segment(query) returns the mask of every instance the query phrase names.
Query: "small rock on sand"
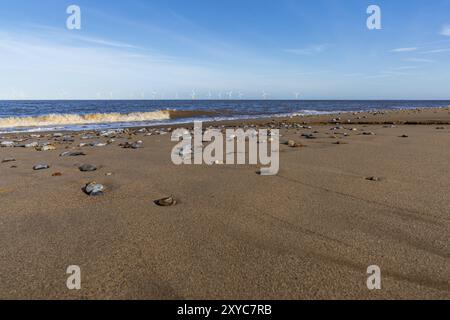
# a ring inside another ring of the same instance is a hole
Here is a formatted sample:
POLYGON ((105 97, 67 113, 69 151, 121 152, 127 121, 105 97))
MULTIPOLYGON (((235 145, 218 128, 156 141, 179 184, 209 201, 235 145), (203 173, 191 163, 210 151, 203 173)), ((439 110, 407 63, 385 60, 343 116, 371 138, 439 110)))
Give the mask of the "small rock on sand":
POLYGON ((46 145, 42 146, 36 147, 36 150, 39 151, 51 151, 56 150, 56 147, 55 147, 51 145, 46 145))
POLYGON ((15 147, 26 148, 33 148, 38 146, 38 142, 30 142, 32 143, 16 144, 15 147))
POLYGON ((301 135, 307 139, 316 139, 316 137, 312 134, 303 134, 301 135))
POLYGON ((14 147, 15 145, 16 144, 12 141, 4 141, 0 143, 0 147, 14 147))
POLYGON ((373 176, 374 177, 370 177, 366 178, 366 180, 371 181, 377 182, 382 180, 381 179, 381 178, 373 176))
POLYGON ((293 148, 297 148, 302 147, 304 146, 300 143, 293 141, 295 140, 290 140, 286 143, 289 147, 293 148))
POLYGON ((98 170, 96 169, 98 168, 94 165, 88 164, 84 164, 79 167, 79 169, 80 171, 85 172, 90 172, 98 170))
POLYGON ((154 202, 156 205, 165 207, 172 206, 176 205, 177 203, 173 196, 168 197, 164 198, 154 201, 154 202))
POLYGON ((86 184, 83 190, 87 195, 92 196, 98 196, 103 195, 104 187, 104 186, 95 182, 91 182, 87 184, 86 184))
POLYGON ((126 142, 120 146, 124 147, 123 148, 127 149, 131 148, 132 149, 138 149, 143 147, 143 142, 141 141, 136 141, 138 142, 128 143, 130 142, 126 142))
POLYGON ((92 142, 88 144, 89 146, 94 147, 104 147, 108 145, 106 143, 98 142, 92 142))
POLYGON ((48 169, 51 167, 47 164, 38 164, 34 166, 33 169, 33 170, 37 171, 38 170, 43 170, 48 169))
POLYGON ((60 157, 70 157, 81 156, 85 156, 87 155, 83 152, 75 151, 76 152, 71 151, 67 151, 62 153, 61 152, 60 157))
POLYGON ((1 161, 3 163, 14 162, 17 160, 14 158, 6 158, 1 161))

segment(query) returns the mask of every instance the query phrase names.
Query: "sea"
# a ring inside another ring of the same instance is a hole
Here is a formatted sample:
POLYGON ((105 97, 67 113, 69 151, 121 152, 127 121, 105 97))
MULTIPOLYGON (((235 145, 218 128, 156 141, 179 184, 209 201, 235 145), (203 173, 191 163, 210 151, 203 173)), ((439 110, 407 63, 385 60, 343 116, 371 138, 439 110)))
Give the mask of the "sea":
POLYGON ((19 101, 0 101, 0 133, 19 132, 62 131, 76 131, 133 127, 140 126, 153 126, 186 123, 191 123, 196 120, 206 121, 213 120, 230 120, 272 117, 282 117, 302 115, 315 115, 337 113, 367 111, 446 107, 450 106, 450 100, 441 101, 435 100, 428 101, 398 100, 287 100, 165 100, 83 100, 19 101))

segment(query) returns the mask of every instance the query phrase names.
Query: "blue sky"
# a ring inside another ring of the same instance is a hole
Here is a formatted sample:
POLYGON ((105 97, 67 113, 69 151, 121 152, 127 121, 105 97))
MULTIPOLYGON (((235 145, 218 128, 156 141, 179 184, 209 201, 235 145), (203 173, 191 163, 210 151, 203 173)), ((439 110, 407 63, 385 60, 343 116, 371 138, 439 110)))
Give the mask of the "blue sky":
POLYGON ((0 99, 186 99, 227 98, 260 99, 263 95, 270 99, 293 99, 297 93, 301 99, 450 99, 450 0, 389 0, 385 1, 345 0, 137 0, 120 1, 3 0, 0 5, 0 99), (370 30, 366 27, 367 7, 372 4, 380 6, 382 15, 382 30, 370 30), (68 30, 66 8, 73 3, 81 8, 81 30, 68 30))

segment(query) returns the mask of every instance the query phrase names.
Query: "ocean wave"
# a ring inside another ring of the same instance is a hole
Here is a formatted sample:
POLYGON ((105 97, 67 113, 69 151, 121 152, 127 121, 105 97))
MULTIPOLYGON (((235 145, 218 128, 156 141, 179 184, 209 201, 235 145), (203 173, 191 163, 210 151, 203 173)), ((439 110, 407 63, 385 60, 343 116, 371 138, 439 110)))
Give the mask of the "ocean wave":
POLYGON ((53 114, 25 117, 14 117, 0 118, 0 128, 36 127, 42 127, 68 125, 78 125, 104 123, 136 122, 164 120, 169 120, 173 111, 169 110, 158 110, 160 111, 142 112, 136 112, 127 114, 115 113, 74 114, 53 114))
MULTIPOLYGON (((34 116, 17 116, 0 118, 0 128, 4 129, 13 128, 27 128, 65 126, 71 125, 76 126, 99 124, 130 123, 161 121, 188 118, 205 118, 216 116, 220 112, 213 110, 155 110, 157 111, 124 113, 102 113, 80 114, 49 114, 34 116)), ((230 112, 225 110, 223 113, 230 112)))

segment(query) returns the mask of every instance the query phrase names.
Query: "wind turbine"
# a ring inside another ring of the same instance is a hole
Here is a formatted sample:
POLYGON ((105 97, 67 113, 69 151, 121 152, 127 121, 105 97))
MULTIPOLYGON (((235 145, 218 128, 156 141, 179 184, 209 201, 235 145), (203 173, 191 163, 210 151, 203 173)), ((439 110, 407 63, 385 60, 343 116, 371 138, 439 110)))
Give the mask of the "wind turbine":
POLYGON ((195 100, 196 98, 196 94, 195 90, 192 90, 191 95, 192 100, 195 100))
POLYGON ((295 98, 297 100, 298 100, 300 93, 296 92, 294 92, 295 98))
POLYGON ((212 98, 212 94, 210 90, 208 93, 208 99, 211 100, 212 98))
POLYGON ((239 91, 238 95, 240 100, 242 100, 243 96, 244 96, 243 93, 239 91))
POLYGON ((268 95, 264 90, 262 94, 263 100, 267 100, 268 95))
POLYGON ((220 92, 219 91, 218 96, 219 100, 222 100, 222 93, 220 92))
POLYGON ((229 91, 228 94, 229 99, 231 100, 232 98, 233 91, 229 91))
POLYGON ((155 100, 156 98, 157 92, 156 91, 152 91, 152 99, 155 100))

